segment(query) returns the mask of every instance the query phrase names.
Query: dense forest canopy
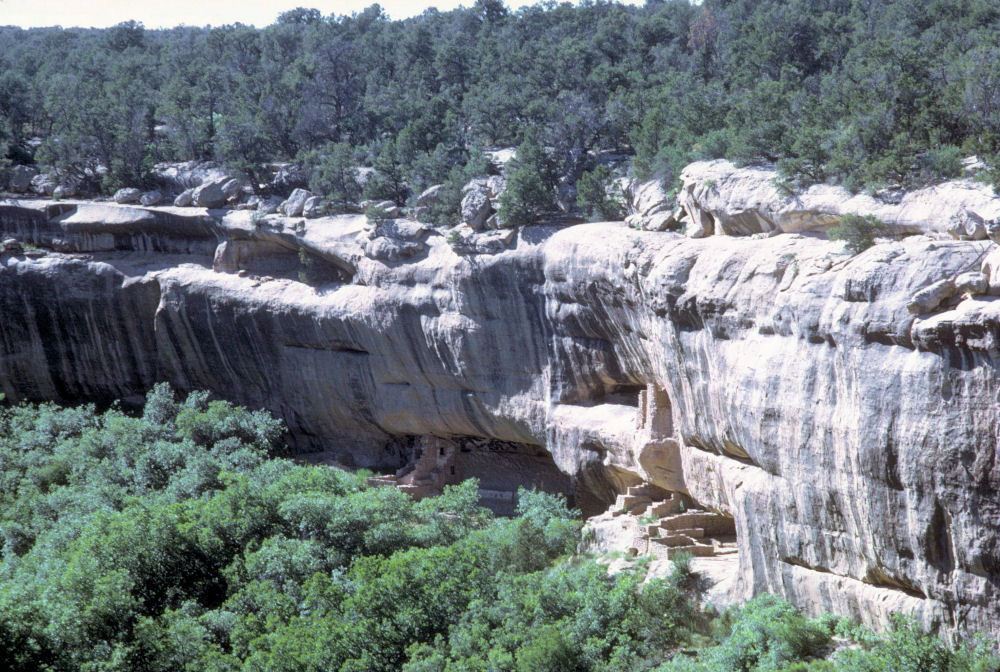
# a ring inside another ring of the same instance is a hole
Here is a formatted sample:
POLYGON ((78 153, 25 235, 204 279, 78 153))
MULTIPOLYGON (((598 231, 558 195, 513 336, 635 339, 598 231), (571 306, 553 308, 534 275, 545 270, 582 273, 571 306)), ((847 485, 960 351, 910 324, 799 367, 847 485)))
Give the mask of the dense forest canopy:
POLYGON ((641 7, 589 1, 578 6, 549 2, 511 12, 498 0, 477 0, 473 7, 391 21, 377 4, 353 16, 323 16, 318 10, 296 9, 262 30, 240 25, 152 30, 130 22, 105 30, 0 28, 0 148, 7 164, 36 162, 96 183, 104 191, 141 184, 156 161, 216 158, 252 177, 264 161, 295 160, 310 167, 328 196, 353 187, 337 177, 346 163, 374 166, 382 193, 410 196, 465 166, 474 147, 520 145, 527 138, 547 148, 554 176, 572 184, 593 167, 596 152, 632 154, 638 175, 662 174, 668 183, 690 159, 725 157, 741 162, 777 161, 788 176, 805 181, 834 180, 853 188, 922 182, 959 173, 962 157, 974 154, 996 167, 1000 134, 1000 5, 990 0, 708 0, 651 0, 641 7))

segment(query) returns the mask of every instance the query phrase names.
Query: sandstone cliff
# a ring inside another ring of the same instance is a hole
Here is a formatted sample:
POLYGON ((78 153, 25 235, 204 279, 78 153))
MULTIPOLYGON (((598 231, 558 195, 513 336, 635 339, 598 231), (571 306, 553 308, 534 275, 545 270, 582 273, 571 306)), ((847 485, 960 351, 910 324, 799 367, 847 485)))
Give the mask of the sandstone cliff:
POLYGON ((135 399, 163 379, 183 390, 205 388, 244 405, 268 407, 287 422, 295 445, 361 466, 400 466, 417 437, 453 438, 470 457, 465 472, 492 477, 500 490, 531 481, 552 463, 570 478, 579 504, 596 513, 630 485, 646 482, 682 493, 702 507, 734 518, 742 593, 775 591, 812 610, 828 609, 877 622, 902 609, 946 630, 1000 632, 1000 412, 1000 302, 990 291, 997 246, 989 241, 937 240, 924 236, 885 242, 853 258, 820 235, 687 238, 679 234, 633 231, 618 223, 528 229, 478 255, 476 246, 453 248, 439 232, 399 222, 383 230, 366 230, 364 217, 253 221, 243 212, 216 219, 207 211, 20 202, 0 206, 0 231, 51 251, 0 255, 0 390, 11 399, 135 399), (525 472, 504 480, 504 465, 525 472))

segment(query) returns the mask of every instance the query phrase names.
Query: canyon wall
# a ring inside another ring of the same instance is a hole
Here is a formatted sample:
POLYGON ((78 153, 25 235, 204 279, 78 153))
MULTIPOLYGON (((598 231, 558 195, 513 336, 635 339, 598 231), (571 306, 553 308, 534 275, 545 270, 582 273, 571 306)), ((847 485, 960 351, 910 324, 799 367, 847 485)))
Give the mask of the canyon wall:
POLYGON ((635 231, 615 222, 523 229, 513 240, 455 249, 441 232, 404 223, 374 230, 358 215, 301 221, 272 216, 262 223, 239 211, 227 214, 72 203, 11 202, 0 206, 0 231, 40 250, 8 245, 0 260, 0 389, 10 400, 135 401, 161 379, 181 390, 207 389, 243 405, 268 408, 285 420, 297 449, 319 451, 342 463, 374 467, 399 465, 413 436, 484 440, 523 447, 540 466, 543 452, 569 477, 580 507, 595 513, 628 487, 646 481, 680 493, 736 521, 741 593, 778 592, 810 611, 831 610, 881 624, 894 610, 912 613, 944 633, 982 631, 1000 637, 1000 412, 1000 303, 990 292, 996 243, 915 237, 886 241, 854 257, 820 233, 690 239, 680 234, 635 231), (326 270, 323 281, 302 282, 304 268, 326 270))

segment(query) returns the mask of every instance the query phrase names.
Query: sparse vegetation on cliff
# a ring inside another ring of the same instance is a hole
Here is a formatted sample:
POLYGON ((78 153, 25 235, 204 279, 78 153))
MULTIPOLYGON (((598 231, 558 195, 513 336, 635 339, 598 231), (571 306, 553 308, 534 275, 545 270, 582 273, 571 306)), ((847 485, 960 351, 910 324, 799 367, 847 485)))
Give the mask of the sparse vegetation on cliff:
POLYGON ((862 216, 853 214, 846 214, 841 219, 839 223, 828 230, 828 235, 831 240, 837 240, 845 242, 845 249, 853 254, 858 254, 873 246, 877 236, 886 234, 887 228, 878 218, 871 215, 862 216))

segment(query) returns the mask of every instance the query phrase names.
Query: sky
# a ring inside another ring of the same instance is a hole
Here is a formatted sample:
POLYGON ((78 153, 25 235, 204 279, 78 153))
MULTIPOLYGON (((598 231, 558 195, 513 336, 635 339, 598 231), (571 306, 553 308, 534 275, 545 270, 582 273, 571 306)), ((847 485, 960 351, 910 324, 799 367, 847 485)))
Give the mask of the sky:
MULTIPOLYGON (((301 6, 318 9, 325 15, 333 14, 342 15, 360 11, 377 0, 147 0, 143 1, 107 0, 0 0, 0 25, 15 25, 25 27, 50 26, 59 25, 65 27, 108 27, 127 20, 141 21, 147 28, 171 27, 182 24, 196 26, 229 24, 238 22, 259 27, 271 24, 281 12, 301 6)), ((432 6, 443 11, 456 8, 461 5, 471 6, 476 0, 421 0, 417 2, 402 0, 381 0, 377 3, 395 20, 417 15, 432 6)), ((510 9, 534 3, 538 0, 504 0, 510 9)), ((630 4, 642 4, 640 0, 631 0, 630 4)))

